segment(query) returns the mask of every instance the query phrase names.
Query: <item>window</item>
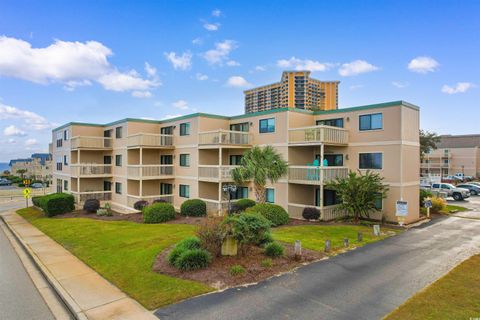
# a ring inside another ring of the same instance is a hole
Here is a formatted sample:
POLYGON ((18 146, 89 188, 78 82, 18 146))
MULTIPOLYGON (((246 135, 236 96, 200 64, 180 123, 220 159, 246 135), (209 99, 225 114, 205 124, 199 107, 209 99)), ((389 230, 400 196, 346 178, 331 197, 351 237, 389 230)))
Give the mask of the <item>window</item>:
POLYGON ((60 148, 61 146, 62 148, 63 142, 63 133, 61 132, 57 132, 56 147, 60 148))
POLYGON ((112 164, 112 157, 110 156, 104 156, 104 164, 112 164))
POLYGON ((122 166, 122 155, 115 155, 115 165, 118 166, 122 166))
POLYGON ((362 169, 382 169, 383 165, 383 157, 382 153, 360 153, 359 156, 359 168, 362 169))
POLYGON ((322 125, 338 127, 343 128, 344 126, 344 119, 342 118, 338 118, 334 119, 317 120, 315 125, 322 125))
POLYGON ((62 193, 62 180, 60 179, 56 179, 56 192, 58 193, 62 193))
POLYGON ((190 123, 181 123, 180 126, 180 136, 185 136, 190 135, 190 123))
POLYGON ((58 156, 56 162, 56 170, 58 171, 62 171, 63 158, 62 156, 58 156))
POLYGON ((103 190, 106 191, 111 191, 111 182, 109 181, 104 181, 103 184, 103 190))
POLYGON ((382 113, 379 113, 375 114, 363 115, 359 116, 359 129, 360 131, 373 130, 381 129, 383 128, 382 121, 382 113))
MULTIPOLYGON (((343 166, 343 154, 324 154, 324 166, 343 166)), ((316 154, 315 158, 316 160, 320 160, 320 154, 316 154)))
POLYGON ((172 184, 165 183, 161 183, 160 186, 160 195, 168 195, 172 194, 172 184))
POLYGON ((329 206, 337 204, 341 201, 340 200, 335 191, 336 190, 324 189, 323 194, 324 192, 323 202, 323 206, 329 206))
POLYGON ((111 128, 110 130, 104 130, 104 137, 109 138, 111 137, 112 132, 111 128))
POLYGON ((179 187, 179 196, 184 198, 188 198, 190 197, 189 192, 189 185, 184 185, 180 184, 179 187))
POLYGON ((64 140, 68 140, 69 138, 69 131, 67 130, 65 130, 63 134, 63 138, 64 140))
POLYGON ((68 191, 68 180, 64 180, 63 183, 63 187, 64 191, 68 191))
POLYGON ((173 126, 169 126, 167 127, 163 127, 160 129, 160 133, 166 135, 172 135, 173 133, 173 126))
POLYGON ((189 167, 190 165, 190 154, 180 154, 180 166, 185 167, 189 167))
POLYGON ((375 208, 378 210, 382 210, 383 208, 383 199, 381 194, 377 194, 377 196, 375 202, 375 208))
POLYGON ((122 184, 118 182, 115 182, 115 193, 118 194, 122 194, 122 184))
POLYGON ((231 194, 231 200, 244 199, 248 198, 248 187, 237 187, 237 188, 236 192, 232 193, 231 194))
POLYGON ((259 120, 259 132, 262 133, 270 133, 275 132, 275 118, 271 118, 267 119, 263 119, 259 120))
POLYGON ((64 155, 63 158, 63 164, 66 166, 68 166, 68 155, 64 155))
POLYGON ((243 156, 241 155, 230 155, 230 165, 241 165, 241 161, 243 156))
POLYGON ((115 128, 115 137, 118 139, 122 138, 122 127, 119 127, 115 128))
POLYGON ((249 123, 247 122, 243 123, 233 124, 230 125, 230 130, 233 131, 237 131, 248 132, 249 130, 249 123))
POLYGON ((272 188, 266 188, 266 195, 265 193, 266 198, 266 202, 269 203, 274 203, 275 201, 275 190, 272 188))
POLYGON ((160 158, 160 164, 173 164, 173 156, 171 155, 161 155, 160 158))

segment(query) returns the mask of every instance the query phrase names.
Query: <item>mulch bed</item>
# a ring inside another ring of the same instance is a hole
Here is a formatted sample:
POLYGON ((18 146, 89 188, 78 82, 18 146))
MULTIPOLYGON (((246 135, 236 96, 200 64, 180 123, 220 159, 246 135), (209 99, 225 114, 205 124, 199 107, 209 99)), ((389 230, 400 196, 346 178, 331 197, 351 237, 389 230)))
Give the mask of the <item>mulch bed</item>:
POLYGON ((298 261, 294 259, 294 246, 289 244, 283 244, 285 248, 285 256, 272 259, 272 267, 262 267, 261 262, 268 258, 263 253, 263 248, 252 247, 248 253, 244 256, 223 256, 215 258, 208 268, 194 271, 181 271, 170 265, 167 260, 170 250, 165 250, 158 255, 153 267, 154 271, 162 274, 178 278, 200 282, 217 289, 223 289, 234 286, 255 283, 270 277, 293 269, 300 266, 324 258, 325 254, 315 251, 306 249, 302 249, 302 258, 298 261), (230 274, 230 267, 234 265, 242 265, 246 270, 244 274, 234 276, 230 274))

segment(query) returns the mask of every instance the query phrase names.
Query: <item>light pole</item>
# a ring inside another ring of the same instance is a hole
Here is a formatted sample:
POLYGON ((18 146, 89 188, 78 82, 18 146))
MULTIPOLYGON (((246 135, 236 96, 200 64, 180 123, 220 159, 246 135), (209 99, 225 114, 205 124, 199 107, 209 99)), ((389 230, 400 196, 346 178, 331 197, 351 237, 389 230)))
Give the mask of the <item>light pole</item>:
POLYGON ((231 193, 236 192, 237 188, 237 186, 235 185, 230 185, 226 184, 225 186, 224 184, 222 188, 223 192, 228 193, 228 215, 231 215, 231 193))

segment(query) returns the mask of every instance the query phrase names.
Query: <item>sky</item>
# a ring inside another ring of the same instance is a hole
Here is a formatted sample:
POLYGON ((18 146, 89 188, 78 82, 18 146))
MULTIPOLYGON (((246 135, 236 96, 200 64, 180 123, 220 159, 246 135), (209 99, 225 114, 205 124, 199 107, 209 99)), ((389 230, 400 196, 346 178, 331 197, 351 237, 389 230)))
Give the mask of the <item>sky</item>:
POLYGON ((480 116, 480 1, 176 1, 45 1, 0 0, 0 162, 48 150, 52 128, 71 121, 105 123, 128 117, 152 119, 160 119, 197 112, 231 115, 243 114, 243 89, 279 81, 283 70, 311 70, 312 77, 322 80, 339 80, 339 108, 401 100, 405 100, 421 107, 421 128, 441 134, 479 134, 478 123, 480 116))

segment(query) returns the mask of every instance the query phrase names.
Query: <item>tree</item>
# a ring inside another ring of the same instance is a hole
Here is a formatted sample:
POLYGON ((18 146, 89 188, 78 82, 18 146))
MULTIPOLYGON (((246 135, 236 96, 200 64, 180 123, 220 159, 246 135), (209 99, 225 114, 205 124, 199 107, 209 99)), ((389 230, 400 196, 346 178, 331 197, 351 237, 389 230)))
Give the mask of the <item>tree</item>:
POLYGON ((28 171, 25 169, 18 169, 16 172, 16 173, 21 175, 22 181, 24 178, 24 174, 28 171))
POLYGON ((420 129, 419 136, 420 134, 420 155, 421 159, 423 159, 425 154, 429 152, 430 150, 434 150, 437 149, 437 145, 440 141, 441 139, 436 133, 423 130, 420 129))
POLYGON ((247 181, 253 181, 256 200, 259 203, 265 203, 265 187, 267 180, 274 183, 287 173, 287 164, 279 153, 271 146, 267 146, 263 148, 255 146, 253 148, 245 152, 243 156, 239 167, 232 170, 232 179, 238 184, 242 184, 247 181))
POLYGON ((350 172, 346 178, 338 178, 332 182, 327 184, 327 187, 336 191, 337 195, 341 200, 340 208, 346 210, 354 219, 356 224, 362 216, 368 218, 370 213, 374 211, 381 211, 376 206, 377 201, 386 197, 389 188, 381 182, 385 179, 377 173, 367 171, 363 174, 354 172, 350 172))

